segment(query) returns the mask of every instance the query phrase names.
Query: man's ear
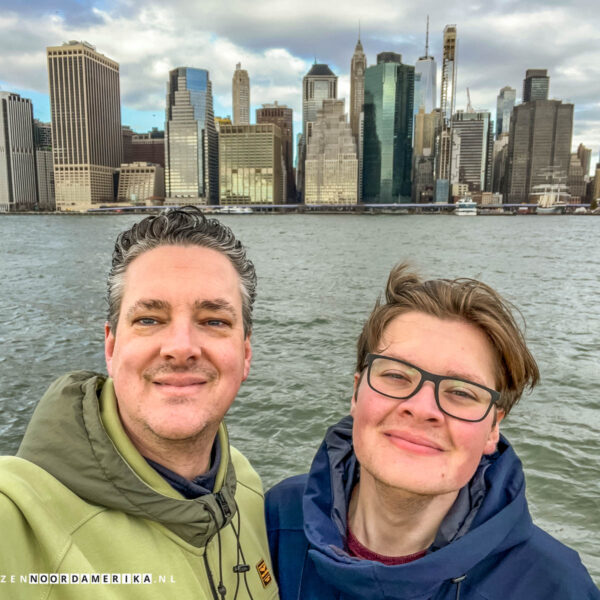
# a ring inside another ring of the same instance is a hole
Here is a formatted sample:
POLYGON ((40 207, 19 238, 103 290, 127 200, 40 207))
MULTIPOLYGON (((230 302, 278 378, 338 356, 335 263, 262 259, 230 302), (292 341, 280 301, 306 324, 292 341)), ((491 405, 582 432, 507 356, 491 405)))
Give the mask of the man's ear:
POLYGON ((499 430, 499 425, 505 415, 505 410, 498 410, 494 409, 496 412, 494 419, 494 423, 492 427, 485 445, 483 454, 492 454, 496 451, 500 433, 499 430))
POLYGON ((351 405, 350 414, 354 416, 355 407, 357 400, 357 394, 361 379, 361 373, 355 373, 354 376, 353 389, 353 393, 351 401, 351 405))
POLYGON ((245 381, 249 375, 252 356, 251 337, 251 333, 248 333, 245 339, 244 344, 244 365, 243 376, 242 381, 245 381))
POLYGON ((114 351, 115 341, 115 337, 111 330, 110 326, 107 321, 105 324, 105 359, 107 370, 108 375, 112 378, 112 360, 114 351))

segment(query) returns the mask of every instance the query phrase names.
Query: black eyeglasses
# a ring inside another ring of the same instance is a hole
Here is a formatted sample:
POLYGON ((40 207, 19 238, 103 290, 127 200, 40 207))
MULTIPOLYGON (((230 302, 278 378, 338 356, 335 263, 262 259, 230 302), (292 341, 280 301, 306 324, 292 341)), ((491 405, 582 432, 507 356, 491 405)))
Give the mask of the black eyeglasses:
POLYGON ((474 422, 480 422, 487 416, 493 405, 497 404, 500 399, 500 392, 461 378, 438 375, 430 373, 414 365, 398 359, 376 354, 368 354, 366 360, 368 385, 378 393, 391 398, 405 400, 416 394, 421 388, 424 382, 429 381, 433 382, 435 386, 435 397, 437 405, 441 411, 449 416, 463 421, 474 422))

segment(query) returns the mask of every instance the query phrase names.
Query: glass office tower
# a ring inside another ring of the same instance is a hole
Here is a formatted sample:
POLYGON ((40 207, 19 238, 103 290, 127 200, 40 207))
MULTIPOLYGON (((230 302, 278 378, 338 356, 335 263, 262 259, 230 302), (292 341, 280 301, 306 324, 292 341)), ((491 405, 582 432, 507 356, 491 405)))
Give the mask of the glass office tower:
POLYGON ((402 64, 401 55, 391 52, 384 52, 377 55, 377 64, 366 69, 365 75, 364 125, 363 186, 363 201, 367 203, 377 202, 382 203, 410 202, 411 194, 412 133, 413 119, 414 67, 402 64))
POLYGON ((208 70, 182 67, 170 71, 168 84, 165 132, 165 162, 166 192, 167 198, 188 199, 195 203, 218 204, 218 143, 214 120, 212 90, 208 70))

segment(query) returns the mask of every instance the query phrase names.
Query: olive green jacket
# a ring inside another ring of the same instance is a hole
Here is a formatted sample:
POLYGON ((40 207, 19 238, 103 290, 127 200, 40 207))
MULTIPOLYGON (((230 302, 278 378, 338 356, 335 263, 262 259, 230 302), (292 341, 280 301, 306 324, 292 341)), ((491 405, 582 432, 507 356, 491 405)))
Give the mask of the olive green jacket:
POLYGON ((111 380, 90 372, 76 372, 58 379, 39 402, 16 457, 0 457, 0 598, 48 600, 111 599, 243 600, 278 599, 277 585, 273 578, 264 521, 263 492, 259 477, 241 453, 230 447, 224 425, 218 431, 222 457, 213 493, 191 500, 184 498, 147 464, 124 432, 119 419, 111 380))

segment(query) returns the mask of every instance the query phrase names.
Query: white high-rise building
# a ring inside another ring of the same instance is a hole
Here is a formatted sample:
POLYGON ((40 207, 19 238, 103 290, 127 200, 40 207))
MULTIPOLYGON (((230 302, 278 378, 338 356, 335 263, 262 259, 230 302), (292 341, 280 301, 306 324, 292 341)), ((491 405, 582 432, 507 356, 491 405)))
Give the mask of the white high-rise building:
POLYGON ((54 171, 57 210, 70 211, 86 210, 98 204, 114 201, 114 174, 121 163, 123 150, 121 124, 119 73, 119 64, 98 52, 93 46, 86 42, 71 41, 60 46, 47 47, 47 56, 51 110, 54 171))
POLYGON ((437 65, 434 57, 429 55, 429 46, 428 42, 429 32, 429 17, 427 17, 427 26, 425 54, 416 61, 415 68, 414 114, 416 115, 422 106, 425 113, 431 113, 436 107, 436 101, 437 65))
POLYGON ((237 63, 232 80, 232 99, 233 121, 233 125, 250 125, 250 82, 248 72, 241 68, 241 63, 237 63))
POLYGON ((313 122, 312 133, 308 143, 305 167, 305 204, 356 204, 358 200, 358 162, 356 142, 345 114, 344 100, 328 99, 323 101, 322 107, 317 113, 317 119, 313 122))

